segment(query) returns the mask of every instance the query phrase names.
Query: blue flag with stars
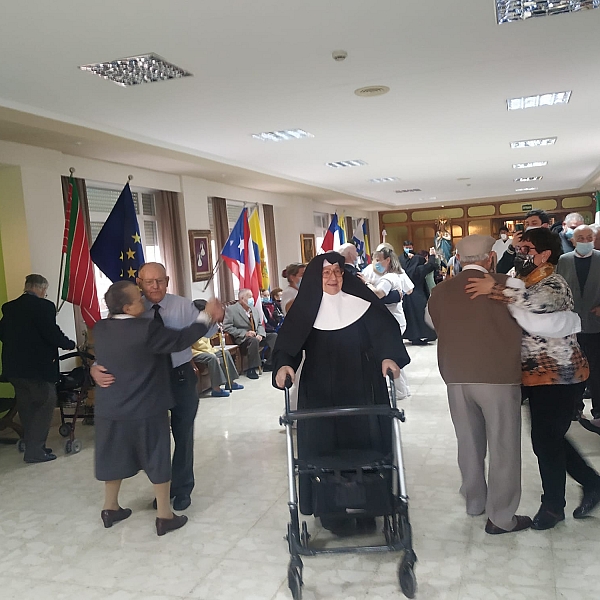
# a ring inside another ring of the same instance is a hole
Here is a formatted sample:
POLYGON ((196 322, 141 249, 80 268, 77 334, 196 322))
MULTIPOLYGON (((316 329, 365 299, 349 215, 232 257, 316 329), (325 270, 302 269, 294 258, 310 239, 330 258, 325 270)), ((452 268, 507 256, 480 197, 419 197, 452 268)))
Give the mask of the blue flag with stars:
POLYGON ((127 182, 121 193, 107 220, 98 235, 90 251, 91 259, 98 267, 113 283, 120 280, 128 280, 135 281, 140 267, 144 262, 143 248, 133 199, 129 184, 127 182))

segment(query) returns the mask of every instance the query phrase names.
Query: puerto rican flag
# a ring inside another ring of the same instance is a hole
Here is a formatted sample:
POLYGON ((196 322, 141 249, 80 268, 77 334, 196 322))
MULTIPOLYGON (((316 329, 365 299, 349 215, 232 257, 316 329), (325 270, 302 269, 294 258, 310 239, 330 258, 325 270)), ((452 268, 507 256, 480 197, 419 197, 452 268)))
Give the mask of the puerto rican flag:
POLYGON ((240 285, 240 289, 246 288, 251 290, 256 304, 258 306, 259 294, 259 289, 258 272, 255 257, 253 243, 248 220, 247 209, 244 207, 222 250, 221 256, 232 272, 239 279, 240 285))

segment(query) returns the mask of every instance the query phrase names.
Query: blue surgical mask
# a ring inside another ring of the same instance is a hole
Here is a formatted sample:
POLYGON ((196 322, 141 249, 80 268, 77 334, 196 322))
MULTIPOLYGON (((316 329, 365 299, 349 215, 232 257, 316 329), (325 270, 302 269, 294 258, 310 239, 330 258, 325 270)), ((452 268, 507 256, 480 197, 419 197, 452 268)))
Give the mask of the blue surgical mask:
POLYGON ((302 277, 299 277, 296 284, 299 289, 300 286, 302 281, 302 277))
POLYGON ((379 262, 375 263, 374 262, 373 268, 377 273, 383 275, 385 272, 385 268, 383 264, 379 262))
POLYGON ((573 238, 574 234, 574 230, 572 229, 567 229, 565 232, 565 238, 569 240, 573 238))
POLYGON ((248 306, 252 308, 253 307, 255 306, 254 298, 253 297, 249 297, 251 298, 248 298, 246 302, 247 302, 248 306))
POLYGON ((581 256, 585 256, 589 254, 593 251, 594 247, 594 243, 592 242, 577 242, 576 245, 576 252, 581 256))
POLYGON ((406 247, 403 248, 406 253, 412 253, 412 248, 404 246, 406 247))

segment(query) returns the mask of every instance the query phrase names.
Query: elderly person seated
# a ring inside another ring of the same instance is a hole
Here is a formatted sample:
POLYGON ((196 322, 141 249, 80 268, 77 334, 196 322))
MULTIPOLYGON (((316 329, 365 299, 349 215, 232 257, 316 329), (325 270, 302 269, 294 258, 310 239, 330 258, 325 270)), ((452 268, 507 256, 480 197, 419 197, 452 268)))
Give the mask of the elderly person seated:
MULTIPOLYGON (((297 299, 283 322, 274 351, 273 386, 283 389, 287 376, 294 382, 304 354, 304 361, 299 383, 298 409, 303 409, 381 404, 389 404, 385 377, 390 369, 395 379, 410 360, 404 346, 398 323, 384 305, 358 278, 345 271, 343 257, 334 251, 314 257, 307 267, 297 299)), ((302 420, 298 422, 298 455, 301 460, 311 457, 333 456, 348 451, 377 451, 386 454, 391 448, 391 432, 388 422, 383 423, 376 417, 354 416, 348 417, 302 420)), ((313 514, 312 483, 310 475, 300 475, 299 484, 300 511, 306 515, 313 514)), ((324 526, 335 532, 342 532, 349 524, 348 518, 335 515, 321 519, 324 526)))
POLYGON ((488 273, 482 278, 470 278, 465 290, 474 298, 480 295, 489 295, 491 299, 508 304, 511 313, 523 330, 521 351, 522 369, 522 382, 527 391, 531 416, 531 438, 534 452, 537 456, 543 491, 540 508, 533 519, 532 529, 548 530, 565 519, 565 490, 567 473, 582 486, 582 500, 572 513, 575 519, 585 518, 600 502, 600 476, 565 436, 570 426, 574 409, 583 392, 589 373, 588 363, 579 346, 576 334, 581 331, 581 319, 574 311, 573 295, 565 279, 554 271, 561 254, 561 240, 558 235, 544 228, 526 230, 517 244, 514 265, 519 280, 509 279, 504 285, 496 282, 488 273))
MULTIPOLYGON (((211 344, 211 340, 207 337, 202 337, 192 345, 192 354, 194 363, 205 365, 208 369, 211 382, 211 397, 228 397, 231 391, 244 389, 243 385, 239 384, 235 381, 239 376, 234 362, 229 351, 225 348, 216 347, 211 344), (227 389, 222 389, 221 385, 225 385, 227 389)), ((194 304, 199 311, 204 312, 206 305, 206 300, 195 300, 194 304)))
POLYGON ((97 322, 94 329, 96 359, 116 378, 110 387, 97 387, 95 401, 95 457, 96 479, 105 482, 105 503, 100 515, 106 529, 129 517, 132 511, 119 505, 118 496, 122 480, 132 477, 143 469, 154 486, 157 507, 156 532, 160 536, 183 526, 188 521, 185 515, 175 516, 170 507, 171 462, 169 409, 175 406, 170 384, 170 364, 167 360, 168 354, 189 348, 192 343, 207 333, 211 322, 222 319, 223 311, 219 301, 210 300, 204 312, 198 316, 198 322, 180 330, 166 328, 161 320, 140 318, 146 309, 138 287, 130 281, 120 281, 111 285, 105 296, 110 317, 97 322))
MULTIPOLYGON (((223 329, 233 337, 235 343, 239 345, 241 350, 247 350, 248 360, 248 368, 245 376, 251 379, 255 379, 259 377, 257 370, 261 365, 260 348, 267 346, 272 352, 278 333, 266 333, 259 311, 255 305, 251 290, 247 289, 240 289, 238 295, 238 302, 226 308, 223 324, 223 329)), ((268 357, 262 370, 271 371, 271 356, 268 357)))

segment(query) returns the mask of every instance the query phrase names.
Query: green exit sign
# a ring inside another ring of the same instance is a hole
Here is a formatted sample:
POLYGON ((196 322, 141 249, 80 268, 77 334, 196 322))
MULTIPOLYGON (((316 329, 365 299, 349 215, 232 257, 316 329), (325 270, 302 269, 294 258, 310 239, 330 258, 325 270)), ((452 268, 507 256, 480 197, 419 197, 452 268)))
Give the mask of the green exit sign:
POLYGON ((525 212, 532 210, 532 204, 522 204, 522 211, 525 212))

